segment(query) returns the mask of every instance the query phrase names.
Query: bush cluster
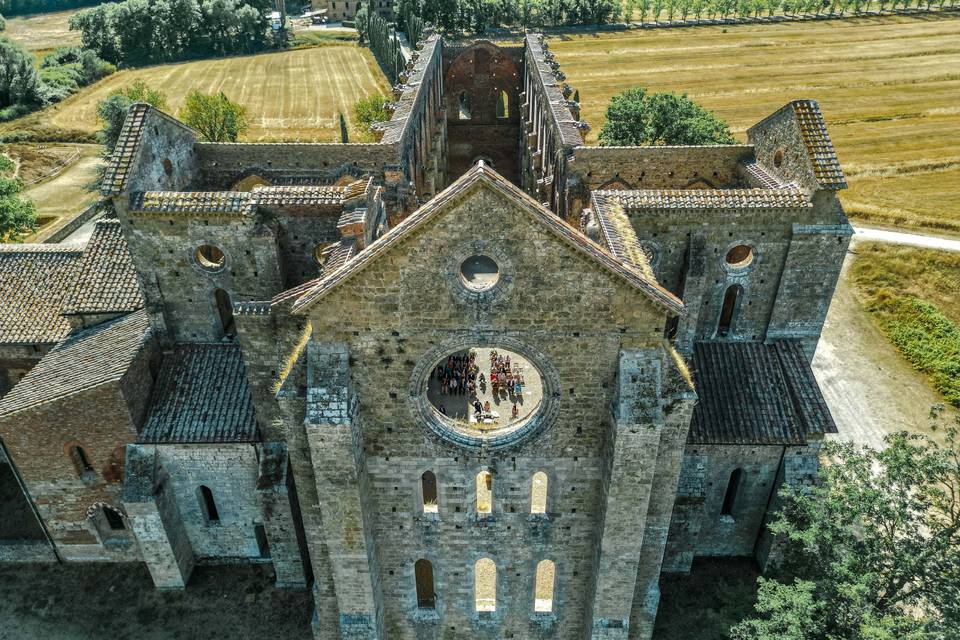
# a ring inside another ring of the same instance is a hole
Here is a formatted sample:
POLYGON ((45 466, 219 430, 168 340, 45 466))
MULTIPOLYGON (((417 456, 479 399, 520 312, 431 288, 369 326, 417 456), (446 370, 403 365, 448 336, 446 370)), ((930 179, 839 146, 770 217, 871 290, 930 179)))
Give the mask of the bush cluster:
POLYGON ((115 67, 101 59, 92 51, 73 47, 60 48, 47 55, 42 62, 39 69, 35 68, 33 56, 20 45, 4 37, 0 37, 0 105, 0 122, 19 117, 37 108, 62 100, 84 86, 114 72, 115 67))
POLYGON ((78 13, 70 19, 70 28, 81 32, 83 48, 92 50, 105 60, 118 65, 131 66, 160 63, 200 57, 253 53, 273 45, 273 40, 268 33, 271 0, 128 0, 114 4, 104 4, 78 13))

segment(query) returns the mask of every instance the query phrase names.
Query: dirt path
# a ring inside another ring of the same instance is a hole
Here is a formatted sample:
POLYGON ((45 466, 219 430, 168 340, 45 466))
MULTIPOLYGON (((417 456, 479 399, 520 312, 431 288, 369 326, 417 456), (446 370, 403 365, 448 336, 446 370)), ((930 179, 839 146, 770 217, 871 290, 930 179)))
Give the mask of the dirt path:
POLYGON ((97 193, 86 187, 96 179, 97 166, 101 162, 98 145, 77 145, 81 150, 81 156, 52 179, 41 182, 26 189, 23 194, 34 200, 36 205, 38 218, 42 226, 34 237, 28 239, 27 242, 39 242, 64 225, 97 199, 97 193))
POLYGON ((960 240, 952 237, 927 234, 909 233, 886 229, 856 226, 854 240, 865 240, 907 245, 925 248, 940 249, 953 252, 960 252, 960 240))
MULTIPOLYGON (((821 339, 813 363, 814 372, 840 431, 839 438, 881 447, 884 434, 903 429, 918 433, 930 433, 929 424, 931 407, 944 404, 942 398, 931 388, 923 375, 911 368, 875 324, 856 299, 847 275, 853 253, 847 257, 826 321, 821 339)), ((952 423, 955 410, 947 408, 939 421, 943 424, 952 423)))

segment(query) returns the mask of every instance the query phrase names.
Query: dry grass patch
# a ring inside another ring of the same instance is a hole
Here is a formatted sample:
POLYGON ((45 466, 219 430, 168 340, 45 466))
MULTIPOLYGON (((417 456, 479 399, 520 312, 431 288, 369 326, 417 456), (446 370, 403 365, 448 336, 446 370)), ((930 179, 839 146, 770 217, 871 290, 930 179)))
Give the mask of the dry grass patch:
POLYGON ((248 109, 250 128, 244 139, 248 141, 339 141, 338 113, 342 112, 350 120, 355 101, 374 93, 388 93, 390 87, 368 49, 348 44, 266 53, 257 55, 196 61, 135 69, 118 72, 68 98, 63 102, 0 127, 0 134, 23 131, 42 139, 90 139, 98 128, 95 112, 97 102, 138 79, 166 94, 171 112, 176 114, 189 91, 196 89, 207 93, 221 91, 248 109))
POLYGON ((960 18, 935 15, 920 17, 885 17, 784 24, 694 28, 560 36, 551 39, 551 45, 572 86, 580 90, 583 116, 593 126, 587 143, 595 143, 611 96, 638 84, 656 91, 684 92, 729 122, 736 136, 745 139, 746 129, 787 102, 801 97, 819 100, 842 164, 848 168, 849 189, 841 195, 852 216, 877 223, 938 228, 960 232, 960 158, 955 145, 960 136, 960 18))
POLYGON ((40 51, 49 50, 60 47, 80 44, 80 33, 69 29, 69 18, 79 10, 73 10, 29 15, 7 18, 6 35, 31 51, 40 51))
POLYGON ((960 253, 877 243, 858 243, 850 274, 859 298, 885 334, 915 368, 927 375, 934 387, 956 406, 960 406, 960 253))

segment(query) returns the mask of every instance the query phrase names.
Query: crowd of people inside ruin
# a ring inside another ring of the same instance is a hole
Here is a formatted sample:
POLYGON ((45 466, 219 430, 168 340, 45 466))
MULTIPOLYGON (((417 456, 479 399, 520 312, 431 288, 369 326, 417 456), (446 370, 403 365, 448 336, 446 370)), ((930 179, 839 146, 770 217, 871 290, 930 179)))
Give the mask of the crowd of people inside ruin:
MULTIPOLYGON (((509 354, 500 355, 495 349, 490 351, 489 375, 485 375, 480 369, 475 351, 471 350, 465 355, 452 355, 435 367, 433 374, 439 384, 439 390, 442 395, 467 395, 473 408, 476 422, 495 421, 500 416, 493 411, 490 401, 481 402, 477 392, 485 393, 489 383, 493 399, 497 400, 503 395, 512 402, 511 418, 516 419, 519 414, 518 401, 522 400, 524 384, 523 368, 518 362, 511 363, 511 358, 509 354)), ((446 415, 446 411, 442 403, 438 407, 442 414, 446 415)))

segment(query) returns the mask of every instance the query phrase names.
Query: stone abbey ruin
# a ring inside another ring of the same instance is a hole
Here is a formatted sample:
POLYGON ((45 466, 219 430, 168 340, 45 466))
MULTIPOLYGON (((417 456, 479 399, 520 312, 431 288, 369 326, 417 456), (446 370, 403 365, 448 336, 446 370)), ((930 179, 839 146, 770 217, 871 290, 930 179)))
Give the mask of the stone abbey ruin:
POLYGON ((132 106, 102 186, 116 213, 100 221, 87 245, 7 245, 0 248, 0 511, 0 561, 144 562, 158 589, 184 588, 197 564, 272 563, 278 586, 313 589, 316 639, 508 638, 647 639, 653 631, 661 572, 687 572, 696 556, 754 556, 762 564, 777 558, 778 544, 765 529, 781 486, 813 482, 823 436, 837 430, 809 367, 852 232, 836 195, 846 184, 816 101, 793 101, 749 129, 747 144, 693 147, 585 147, 578 106, 542 35, 530 34, 520 44, 450 43, 432 34, 419 44, 395 93, 391 120, 376 126, 376 142, 361 144, 206 143, 184 124, 144 104, 132 106), (478 404, 447 383, 451 371, 485 393, 478 404), (496 389, 479 384, 479 374, 499 376, 496 389))

